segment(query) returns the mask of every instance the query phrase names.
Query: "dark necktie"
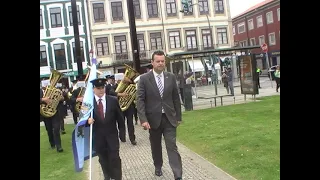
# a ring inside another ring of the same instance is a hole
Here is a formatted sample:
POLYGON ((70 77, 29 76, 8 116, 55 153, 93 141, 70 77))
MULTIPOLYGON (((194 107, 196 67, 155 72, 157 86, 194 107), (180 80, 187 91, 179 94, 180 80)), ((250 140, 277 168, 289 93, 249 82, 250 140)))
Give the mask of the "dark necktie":
POLYGON ((99 115, 102 120, 104 119, 103 106, 102 99, 99 99, 98 107, 98 111, 99 115))

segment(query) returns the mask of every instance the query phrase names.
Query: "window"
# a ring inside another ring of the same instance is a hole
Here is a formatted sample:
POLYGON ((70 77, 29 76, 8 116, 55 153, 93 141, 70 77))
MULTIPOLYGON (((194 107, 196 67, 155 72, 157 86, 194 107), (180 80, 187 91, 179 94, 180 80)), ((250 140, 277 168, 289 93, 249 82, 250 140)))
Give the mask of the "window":
POLYGON ((43 21, 42 10, 40 8, 40 29, 41 29, 45 28, 43 26, 43 21))
POLYGON ((212 46, 212 39, 211 34, 209 29, 205 29, 203 30, 202 31, 202 39, 204 48, 211 48, 212 46))
POLYGON ((250 30, 254 29, 253 19, 249 19, 251 20, 248 20, 248 30, 250 30))
POLYGON ((122 2, 111 2, 112 16, 114 21, 124 20, 123 19, 123 15, 122 2))
POLYGON ((168 16, 176 16, 177 13, 176 4, 175 0, 165 0, 166 6, 166 11, 168 16))
POLYGON ((139 0, 133 0, 133 2, 135 17, 136 19, 140 19, 141 17, 141 13, 140 4, 139 0))
POLYGON ((266 12, 267 24, 273 23, 273 12, 271 11, 267 13, 266 12))
POLYGON ((278 21, 280 21, 280 7, 279 9, 278 7, 277 12, 278 21))
POLYGON ((148 14, 149 18, 153 18, 158 17, 158 9, 157 0, 147 0, 147 6, 148 14))
POLYGON ((247 41, 246 40, 244 41, 240 41, 240 47, 246 47, 247 45, 247 41))
POLYGON ((259 37, 259 45, 261 45, 265 43, 264 35, 260 36, 259 37))
POLYGON ((48 66, 47 57, 46 48, 47 47, 43 45, 41 46, 40 47, 40 67, 43 66, 48 66))
POLYGON ((223 0, 214 0, 215 13, 218 14, 223 14, 224 12, 224 7, 223 0))
POLYGON ((62 27, 61 11, 61 8, 59 7, 55 8, 50 8, 50 13, 51 23, 51 27, 53 28, 62 27))
POLYGON ((227 32, 227 28, 217 28, 217 32, 218 44, 228 44, 227 32))
MULTIPOLYGON (((84 42, 80 41, 80 51, 82 62, 85 62, 85 58, 84 54, 83 43, 84 42)), ((76 64, 77 59, 75 49, 75 42, 72 43, 73 50, 74 60, 76 64)))
POLYGON ((260 27, 264 26, 263 25, 262 16, 261 15, 257 17, 257 28, 260 27))
POLYGON ((275 45, 276 44, 275 33, 273 32, 274 33, 269 33, 268 37, 269 35, 269 45, 272 46, 270 45, 275 45))
POLYGON ((196 50, 197 48, 196 32, 195 30, 188 30, 190 31, 186 31, 186 35, 187 49, 190 50, 196 50))
MULTIPOLYGON (((72 12, 72 8, 70 5, 68 8, 69 12, 69 16, 70 26, 73 26, 73 19, 72 12)), ((78 25, 81 25, 80 13, 79 9, 79 5, 77 5, 77 13, 78 25)))
POLYGON ((162 44, 162 39, 161 32, 157 32, 159 33, 150 33, 150 38, 151 50, 161 50, 163 49, 162 44))
MULTIPOLYGON (((193 15, 193 6, 189 6, 189 12, 184 12, 184 15, 193 15)), ((190 4, 193 4, 192 0, 188 0, 189 5, 190 4)))
POLYGON ((208 14, 209 14, 209 11, 208 0, 199 0, 198 2, 199 6, 199 10, 201 15, 208 14))
POLYGON ((245 23, 243 22, 241 23, 239 23, 238 26, 238 34, 244 33, 245 31, 245 23))
POLYGON ((179 31, 175 31, 173 32, 169 32, 169 36, 170 46, 171 49, 179 48, 181 47, 180 38, 180 33, 179 31))
POLYGON ((126 36, 124 35, 120 36, 116 36, 114 37, 115 45, 115 51, 117 54, 126 53, 127 53, 127 47, 126 36))
POLYGON ((54 44, 53 46, 54 50, 55 60, 56 70, 60 70, 67 69, 66 59, 65 52, 65 48, 63 43, 59 44, 54 44))
POLYGON ((235 26, 233 26, 233 35, 237 34, 236 33, 235 26))
POLYGON ((137 34, 138 46, 139 44, 138 49, 139 47, 139 52, 145 51, 145 46, 144 35, 142 34, 137 34))
POLYGON ((250 46, 252 46, 256 45, 255 40, 255 38, 250 38, 250 46))
POLYGON ((101 22, 105 21, 104 5, 104 3, 94 3, 93 6, 94 22, 101 22))
POLYGON ((110 55, 109 54, 108 38, 106 37, 102 37, 100 38, 96 38, 97 55, 98 56, 110 55))

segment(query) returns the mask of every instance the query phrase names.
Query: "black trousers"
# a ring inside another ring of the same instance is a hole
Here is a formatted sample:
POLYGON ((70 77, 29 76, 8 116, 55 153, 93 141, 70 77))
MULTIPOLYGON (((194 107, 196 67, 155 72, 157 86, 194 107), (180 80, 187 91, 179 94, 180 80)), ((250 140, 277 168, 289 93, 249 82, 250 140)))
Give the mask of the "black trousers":
POLYGON ((48 118, 44 118, 44 122, 47 133, 48 134, 49 142, 52 147, 55 146, 56 146, 57 150, 59 148, 61 148, 61 144, 60 129, 60 121, 59 117, 58 112, 52 117, 48 118))
POLYGON ((78 120, 78 118, 79 114, 76 112, 72 112, 74 124, 77 124, 78 120))
POLYGON ((276 87, 277 92, 280 87, 280 78, 275 77, 277 78, 275 78, 276 86, 276 87))
POLYGON ((134 108, 134 117, 136 123, 138 120, 137 110, 136 106, 132 107, 134 108))
POLYGON ((181 157, 178 151, 176 143, 176 127, 172 126, 172 125, 167 118, 165 114, 162 114, 161 122, 160 126, 156 129, 150 129, 149 132, 150 136, 149 137, 151 146, 152 156, 154 163, 155 168, 160 170, 163 164, 162 149, 161 138, 162 140, 162 134, 163 134, 165 142, 167 152, 170 166, 173 172, 175 179, 180 177, 181 179, 182 175, 182 164, 181 157))
POLYGON ((122 173, 121 160, 119 154, 119 150, 115 151, 110 151, 106 149, 96 152, 99 158, 99 162, 101 166, 105 179, 105 180, 109 180, 111 178, 117 180, 122 180, 122 173))
MULTIPOLYGON (((131 142, 135 140, 135 131, 133 121, 134 107, 131 105, 127 110, 123 112, 124 118, 125 116, 125 121, 127 122, 127 126, 129 137, 129 138, 131 142)), ((120 132, 119 131, 120 135, 120 138, 121 140, 124 141, 126 136, 126 129, 122 129, 124 130, 119 130, 120 132), (124 139, 122 139, 121 138, 123 138, 124 136, 124 139)))

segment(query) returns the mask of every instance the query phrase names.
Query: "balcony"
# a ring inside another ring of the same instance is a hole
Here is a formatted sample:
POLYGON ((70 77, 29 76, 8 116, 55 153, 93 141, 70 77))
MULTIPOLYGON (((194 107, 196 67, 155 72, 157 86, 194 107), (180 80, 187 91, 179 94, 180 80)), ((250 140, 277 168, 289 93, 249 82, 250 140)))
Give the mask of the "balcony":
MULTIPOLYGON (((133 52, 128 52, 124 53, 113 53, 112 56, 112 63, 119 64, 123 63, 127 63, 133 60, 132 53, 133 52)), ((152 56, 152 53, 156 50, 147 50, 143 51, 140 51, 139 53, 140 61, 150 61, 152 56)))

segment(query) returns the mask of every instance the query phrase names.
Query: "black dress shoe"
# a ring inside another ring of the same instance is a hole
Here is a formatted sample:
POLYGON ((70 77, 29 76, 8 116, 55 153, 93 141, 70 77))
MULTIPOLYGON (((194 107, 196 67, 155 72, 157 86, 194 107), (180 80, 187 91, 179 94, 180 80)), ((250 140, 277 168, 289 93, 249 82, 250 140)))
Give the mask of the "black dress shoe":
POLYGON ((63 152, 63 149, 60 147, 61 148, 57 148, 57 152, 63 152))
POLYGON ((134 139, 133 141, 131 141, 132 146, 133 145, 137 145, 137 143, 134 139))
POLYGON ((156 169, 155 171, 155 175, 158 176, 162 176, 162 170, 160 169, 156 169))
POLYGON ((182 178, 178 177, 180 178, 176 178, 175 180, 182 180, 182 178))

